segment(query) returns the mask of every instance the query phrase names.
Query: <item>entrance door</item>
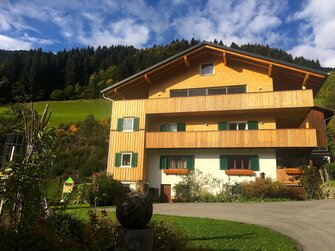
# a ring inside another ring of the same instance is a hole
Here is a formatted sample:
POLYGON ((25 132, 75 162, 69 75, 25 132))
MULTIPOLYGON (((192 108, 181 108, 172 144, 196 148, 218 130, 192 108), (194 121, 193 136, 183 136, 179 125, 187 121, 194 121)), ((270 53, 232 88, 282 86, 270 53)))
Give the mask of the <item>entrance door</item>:
POLYGON ((171 184, 161 184, 161 201, 164 202, 171 202, 171 184))

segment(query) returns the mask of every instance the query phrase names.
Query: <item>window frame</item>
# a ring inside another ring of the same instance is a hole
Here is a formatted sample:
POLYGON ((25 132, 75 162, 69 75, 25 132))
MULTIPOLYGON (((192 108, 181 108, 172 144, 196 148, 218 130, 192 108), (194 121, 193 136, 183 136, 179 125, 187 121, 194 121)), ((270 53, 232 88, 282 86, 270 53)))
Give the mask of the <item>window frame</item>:
POLYGON ((132 152, 121 152, 121 163, 120 167, 122 167, 131 168, 132 166, 132 152), (130 155, 129 164, 130 165, 123 165, 123 156, 125 155, 130 155))
POLYGON ((199 75, 202 76, 211 76, 215 74, 215 67, 214 63, 201 63, 199 67, 199 75), (212 65, 213 69, 212 73, 206 74, 205 74, 202 72, 203 68, 201 68, 205 65, 212 65))
POLYGON ((244 130, 242 131, 246 130, 250 130, 248 128, 248 121, 232 121, 228 122, 228 130, 235 131, 244 130), (239 128, 239 123, 244 123, 245 125, 245 129, 239 129, 238 126, 239 128), (230 129, 230 125, 232 124, 236 124, 236 128, 238 129, 232 130, 234 129, 230 129))
POLYGON ((121 131, 126 132, 133 132, 134 130, 134 119, 136 118, 132 117, 124 117, 123 119, 123 123, 122 127, 123 125, 122 129, 124 129, 121 131), (131 129, 125 129, 125 121, 128 120, 129 118, 132 122, 131 123, 131 129))
POLYGON ((167 132, 178 132, 178 124, 176 123, 167 123, 167 132), (175 129, 175 131, 170 130, 171 128, 171 126, 175 126, 176 131, 175 129))
POLYGON ((252 162, 251 159, 255 156, 253 155, 227 155, 227 170, 253 170, 252 166, 252 162), (244 158, 248 158, 247 168, 244 168, 245 164, 243 158, 242 160, 243 156, 244 158), (242 162, 240 162, 241 166, 243 162, 243 167, 241 168, 236 168, 237 166, 237 162, 238 160, 242 162), (230 165, 230 162, 233 161, 233 166, 230 165), (238 159, 239 158, 241 159, 238 159))

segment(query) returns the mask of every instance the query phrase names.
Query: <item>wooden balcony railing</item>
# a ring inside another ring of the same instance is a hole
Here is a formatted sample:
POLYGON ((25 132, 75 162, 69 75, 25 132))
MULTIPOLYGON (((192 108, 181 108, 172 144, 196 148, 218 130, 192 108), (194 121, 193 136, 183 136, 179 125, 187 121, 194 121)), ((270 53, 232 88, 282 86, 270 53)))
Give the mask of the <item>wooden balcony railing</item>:
POLYGON ((146 99, 146 107, 145 109, 147 114, 177 113, 182 112, 193 112, 216 111, 252 110, 257 109, 295 108, 308 107, 314 106, 312 90, 305 90, 279 91, 273 92, 259 92, 238 94, 216 95, 209 96, 187 97, 153 99, 146 99))
POLYGON ((231 130, 223 131, 197 131, 175 132, 147 132, 145 146, 149 149, 172 148, 248 148, 271 147, 317 147, 316 130, 314 129, 308 129, 300 128, 298 129, 281 129, 259 130, 229 131, 231 130))

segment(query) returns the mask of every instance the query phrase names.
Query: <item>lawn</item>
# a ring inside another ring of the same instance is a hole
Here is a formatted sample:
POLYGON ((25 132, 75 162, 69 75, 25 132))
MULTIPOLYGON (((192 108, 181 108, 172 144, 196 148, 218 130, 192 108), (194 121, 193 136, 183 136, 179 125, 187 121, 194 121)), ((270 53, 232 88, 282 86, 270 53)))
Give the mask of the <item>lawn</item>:
MULTIPOLYGON (((41 114, 44 109, 46 104, 49 104, 49 108, 53 110, 49 125, 52 126, 57 127, 61 124, 68 124, 72 122, 76 122, 84 120, 88 115, 93 114, 96 119, 110 119, 111 111, 111 102, 103 99, 98 99, 94 100, 80 100, 58 101, 48 101, 38 102, 34 103, 34 108, 41 114)), ((30 109, 30 104, 26 104, 24 106, 30 109)))
MULTIPOLYGON (((157 221, 161 221, 161 220, 171 226, 173 226, 184 232, 189 239, 189 246, 190 250, 270 250, 296 250, 295 243, 292 239, 275 231, 263 227, 241 223, 222 220, 218 220, 203 218, 186 217, 172 216, 154 215, 153 220, 157 221)), ((80 218, 87 219, 88 205, 85 205, 81 207, 78 206, 67 209, 68 212, 75 215, 80 218)), ((114 219, 116 218, 114 212, 109 212, 110 217, 114 219)))

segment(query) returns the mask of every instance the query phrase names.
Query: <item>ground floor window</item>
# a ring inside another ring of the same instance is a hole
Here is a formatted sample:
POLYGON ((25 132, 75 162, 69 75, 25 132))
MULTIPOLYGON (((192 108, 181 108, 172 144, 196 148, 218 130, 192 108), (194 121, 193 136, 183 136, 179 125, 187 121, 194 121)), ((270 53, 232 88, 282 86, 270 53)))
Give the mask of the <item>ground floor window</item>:
POLYGON ((248 170, 259 171, 259 159, 257 155, 221 155, 220 158, 220 169, 223 170, 248 170))
POLYGON ((188 155, 169 155, 167 156, 161 156, 160 159, 160 169, 186 169, 193 170, 194 168, 194 156, 188 155))

